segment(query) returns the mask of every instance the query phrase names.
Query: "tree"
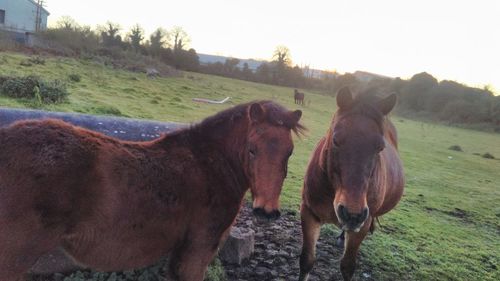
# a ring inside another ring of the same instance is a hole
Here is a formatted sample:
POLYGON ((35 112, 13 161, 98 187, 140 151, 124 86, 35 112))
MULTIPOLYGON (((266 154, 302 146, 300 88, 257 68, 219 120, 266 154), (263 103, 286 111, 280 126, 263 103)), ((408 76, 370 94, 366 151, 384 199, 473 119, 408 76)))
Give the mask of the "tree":
POLYGON ((436 78, 426 72, 422 72, 413 76, 406 85, 403 90, 402 99, 402 103, 409 109, 415 111, 421 111, 426 109, 427 105, 427 98, 428 100, 432 88, 438 86, 438 82, 436 78))
POLYGON ((230 58, 225 60, 224 66, 226 75, 233 77, 237 76, 237 75, 239 71, 238 67, 237 67, 240 62, 240 60, 236 58, 230 58))
POLYGON ((174 52, 178 50, 182 50, 189 45, 190 41, 190 39, 188 35, 183 29, 183 28, 179 26, 175 26, 169 33, 171 40, 173 40, 172 44, 174 52))
POLYGON ((102 30, 101 35, 103 43, 103 45, 107 47, 120 46, 122 43, 122 39, 120 35, 119 34, 120 29, 121 31, 121 27, 117 24, 108 21, 101 29, 102 30))
POLYGON ((260 64, 256 71, 256 75, 257 79, 259 82, 268 83, 270 82, 270 68, 268 64, 268 63, 263 62, 265 63, 260 64))
POLYGON ((166 30, 160 27, 155 30, 150 36, 150 49, 151 53, 155 56, 159 56, 161 54, 161 50, 165 47, 166 47, 168 40, 168 34, 166 30))
POLYGON ((71 30, 75 30, 79 28, 79 24, 74 19, 69 16, 62 16, 58 21, 57 20, 56 27, 60 29, 71 30))
POLYGON ((242 74, 242 78, 246 80, 252 80, 253 76, 253 74, 252 69, 251 71, 247 62, 246 61, 243 65, 242 74))
POLYGON ((286 46, 282 45, 278 46, 277 46, 273 54, 273 61, 275 61, 276 62, 278 66, 290 66, 292 63, 290 51, 286 46))
POLYGON ((128 36, 132 47, 137 53, 140 49, 142 40, 144 39, 144 30, 138 25, 140 24, 137 24, 132 27, 128 36))

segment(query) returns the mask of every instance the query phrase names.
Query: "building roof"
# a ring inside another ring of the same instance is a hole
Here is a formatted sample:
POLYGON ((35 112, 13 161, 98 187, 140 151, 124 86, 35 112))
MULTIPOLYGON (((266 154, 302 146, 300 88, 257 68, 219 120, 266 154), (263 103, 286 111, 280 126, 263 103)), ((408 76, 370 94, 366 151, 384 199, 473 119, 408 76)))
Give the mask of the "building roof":
MULTIPOLYGON (((37 2, 33 0, 26 0, 28 1, 35 5, 37 5, 37 2)), ((50 14, 42 5, 42 10, 46 13, 48 14, 46 15, 50 15, 50 14)))

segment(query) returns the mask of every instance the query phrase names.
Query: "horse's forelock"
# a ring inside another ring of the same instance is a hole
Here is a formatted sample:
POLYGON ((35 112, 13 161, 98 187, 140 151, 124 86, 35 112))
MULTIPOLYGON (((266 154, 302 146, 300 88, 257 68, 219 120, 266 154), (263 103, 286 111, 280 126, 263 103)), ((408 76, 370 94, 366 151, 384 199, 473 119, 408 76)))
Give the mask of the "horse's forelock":
POLYGON ((292 130, 297 136, 304 135, 307 130, 301 123, 294 119, 293 113, 282 106, 276 103, 269 101, 263 101, 262 105, 264 106, 267 116, 267 121, 276 126, 283 126, 290 130, 292 130))
POLYGON ((361 115, 366 117, 376 122, 380 129, 384 128, 385 117, 382 113, 377 107, 378 102, 382 100, 379 96, 372 91, 369 90, 356 95, 349 109, 339 112, 334 115, 333 122, 342 116, 347 118, 353 115, 361 115))

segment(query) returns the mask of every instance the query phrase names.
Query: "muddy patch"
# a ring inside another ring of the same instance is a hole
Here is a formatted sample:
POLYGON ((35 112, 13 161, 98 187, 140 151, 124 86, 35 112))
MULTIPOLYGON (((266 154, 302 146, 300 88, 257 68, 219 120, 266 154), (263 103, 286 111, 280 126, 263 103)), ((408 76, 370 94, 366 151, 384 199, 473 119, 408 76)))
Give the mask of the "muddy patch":
MULTIPOLYGON (((292 211, 284 212, 280 219, 270 224, 259 224, 254 221, 249 207, 244 205, 235 224, 242 229, 249 228, 255 231, 255 251, 251 257, 240 265, 223 263, 228 280, 244 281, 270 280, 274 281, 285 280, 297 280, 299 273, 299 258, 301 250, 302 236, 300 222, 296 213, 292 211)), ((343 249, 336 246, 336 236, 341 233, 323 228, 317 246, 317 260, 310 275, 309 281, 343 280, 339 268, 339 263, 343 249)), ((358 268, 355 273, 355 280, 373 280, 371 272, 358 257, 358 268)))

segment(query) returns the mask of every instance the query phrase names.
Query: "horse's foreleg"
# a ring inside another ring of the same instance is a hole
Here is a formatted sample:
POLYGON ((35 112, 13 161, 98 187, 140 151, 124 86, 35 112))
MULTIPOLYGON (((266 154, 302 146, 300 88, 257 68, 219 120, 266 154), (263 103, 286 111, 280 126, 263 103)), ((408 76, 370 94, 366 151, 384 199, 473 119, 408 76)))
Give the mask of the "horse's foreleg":
POLYGON ((344 281, 350 281, 354 273, 356 265, 356 257, 360 246, 362 242, 366 236, 370 228, 372 218, 369 218, 359 232, 352 232, 350 231, 345 233, 345 247, 343 256, 341 260, 340 267, 341 271, 344 281))
POLYGON ((300 272, 299 281, 305 281, 308 279, 309 273, 312 269, 315 261, 316 243, 319 237, 320 231, 320 223, 312 213, 308 207, 303 204, 301 208, 301 220, 303 239, 301 256, 300 257, 300 272))
POLYGON ((203 280, 208 266, 215 256, 217 252, 220 242, 226 239, 229 233, 229 229, 224 232, 224 233, 221 239, 217 240, 209 235, 199 235, 195 238, 187 240, 184 245, 173 252, 170 263, 170 270, 169 275, 167 278, 168 281, 201 281, 203 280))

